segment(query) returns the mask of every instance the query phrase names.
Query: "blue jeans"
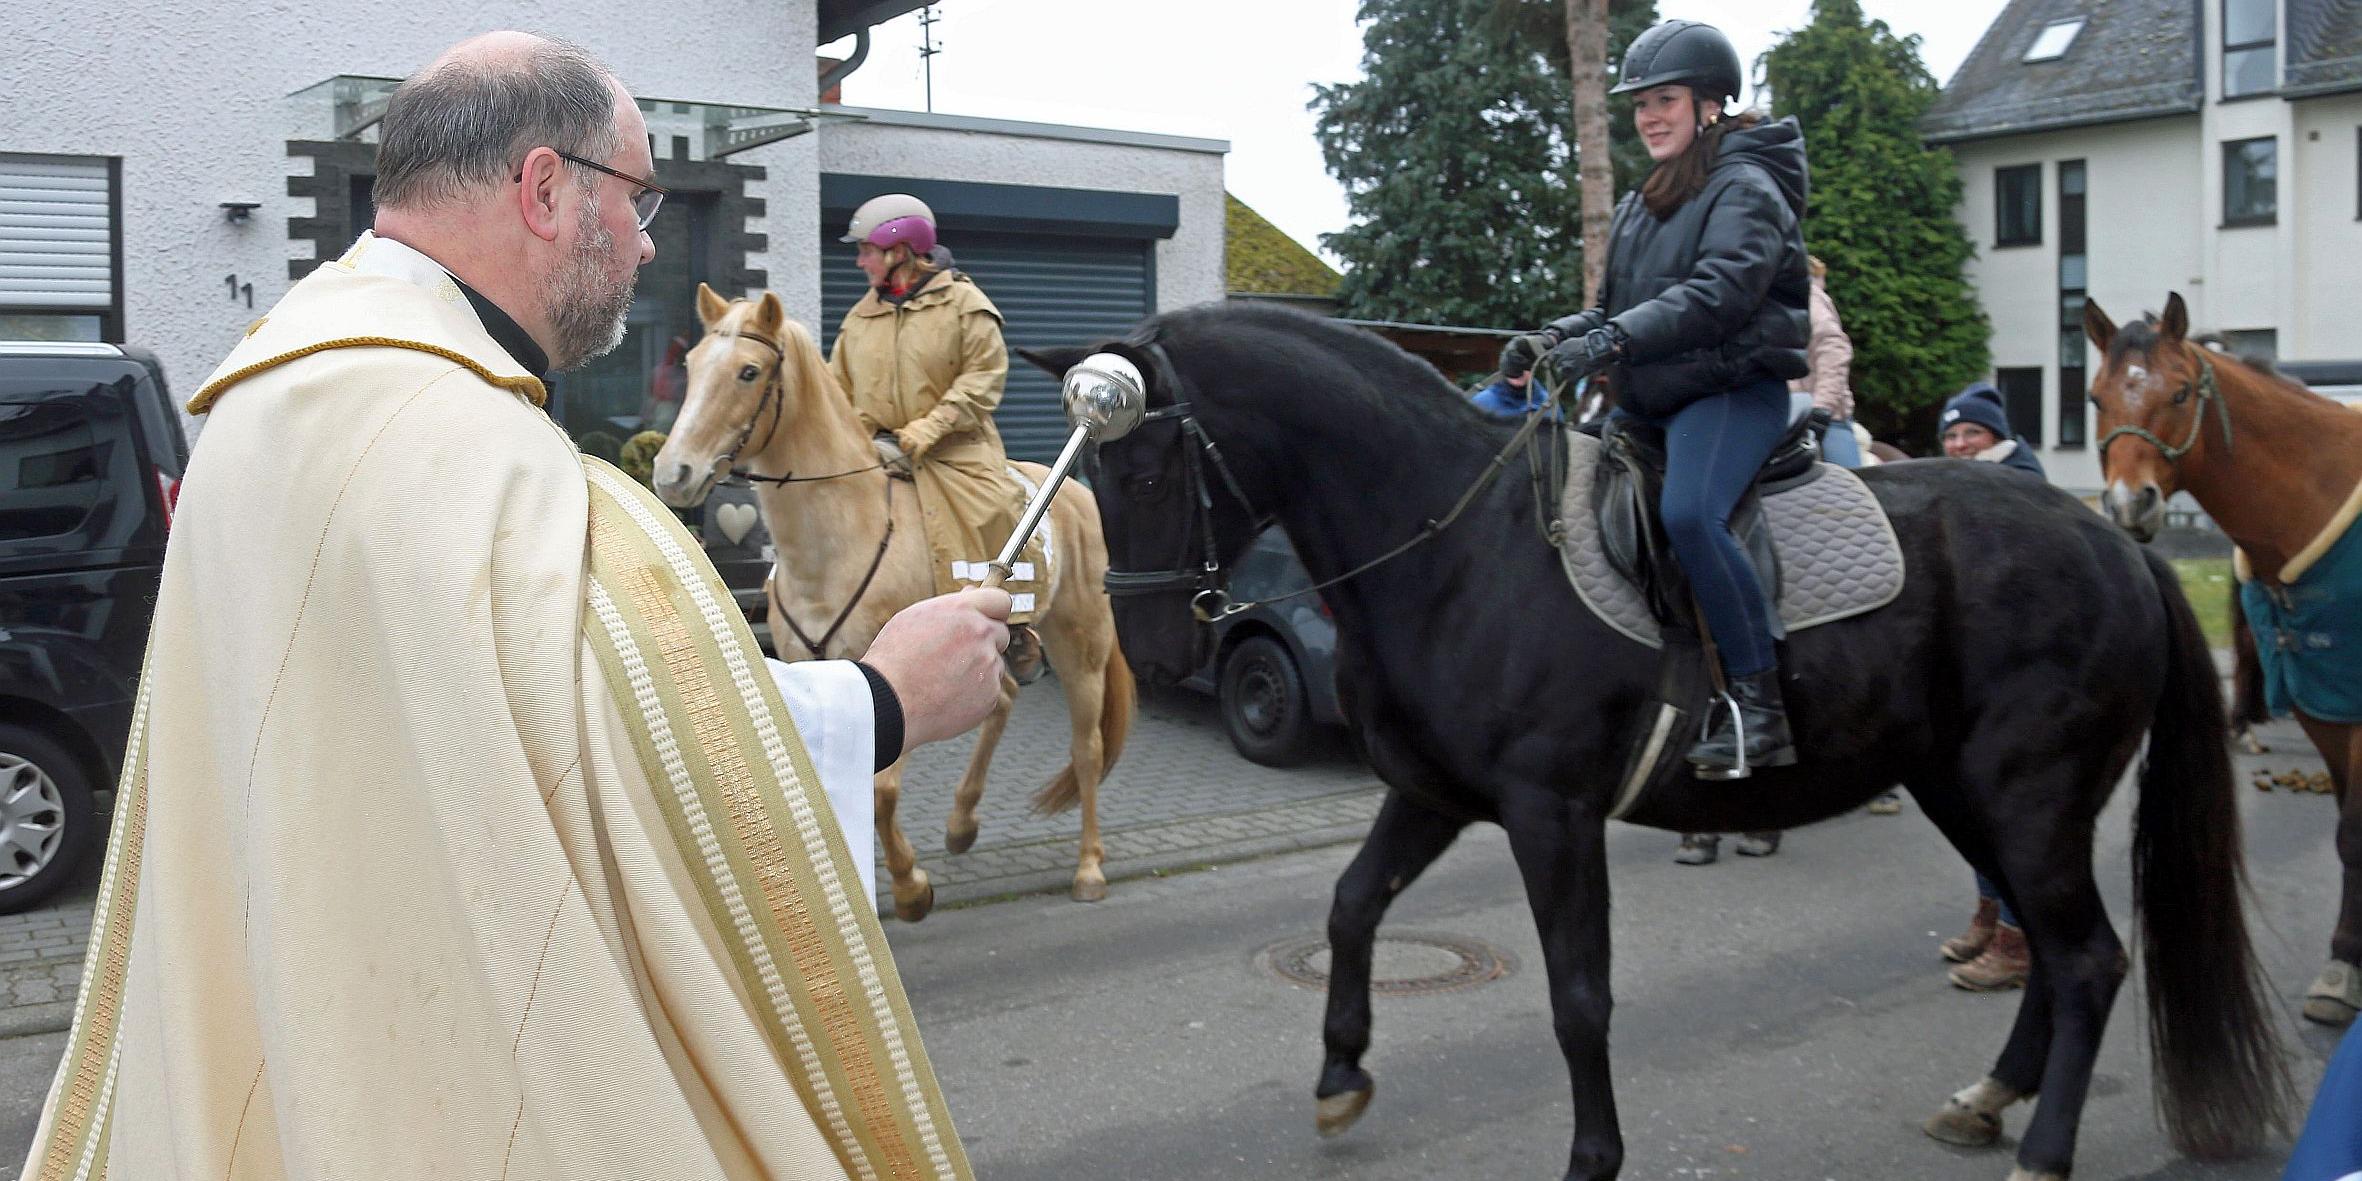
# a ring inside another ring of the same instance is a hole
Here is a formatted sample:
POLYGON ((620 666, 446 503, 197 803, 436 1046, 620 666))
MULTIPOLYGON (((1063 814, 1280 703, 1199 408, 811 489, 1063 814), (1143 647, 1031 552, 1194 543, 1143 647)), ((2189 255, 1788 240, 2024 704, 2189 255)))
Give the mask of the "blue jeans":
POLYGON ((1998 903, 2000 922, 2022 929, 2022 925, 2007 902, 2001 899, 1996 885, 1979 871, 1975 876, 1977 892, 1980 899, 1993 899, 1998 903))
POLYGON ((1662 429, 1666 440, 1666 476, 1659 507, 1670 545, 1693 590, 1728 677, 1750 677, 1773 670, 1776 659, 1766 596, 1749 560, 1727 527, 1731 513, 1786 429, 1789 404, 1788 386, 1778 379, 1767 378, 1725 393, 1703 397, 1663 420, 1648 420, 1662 429))
POLYGON ((1841 420, 1831 424, 1823 439, 1822 456, 1827 462, 1847 468, 1858 468, 1862 466, 1862 456, 1858 441, 1854 435, 1851 420, 1841 420))

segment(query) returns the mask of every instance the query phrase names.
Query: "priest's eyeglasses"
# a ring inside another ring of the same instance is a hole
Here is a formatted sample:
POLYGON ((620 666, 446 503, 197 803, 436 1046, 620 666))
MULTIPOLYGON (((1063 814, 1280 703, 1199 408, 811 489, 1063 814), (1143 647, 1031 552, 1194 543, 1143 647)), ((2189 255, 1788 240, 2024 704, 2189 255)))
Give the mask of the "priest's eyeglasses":
POLYGON ((623 180, 639 188, 632 201, 639 228, 644 231, 651 223, 669 190, 648 181, 617 170, 613 168, 552 147, 553 153, 565 160, 623 180))

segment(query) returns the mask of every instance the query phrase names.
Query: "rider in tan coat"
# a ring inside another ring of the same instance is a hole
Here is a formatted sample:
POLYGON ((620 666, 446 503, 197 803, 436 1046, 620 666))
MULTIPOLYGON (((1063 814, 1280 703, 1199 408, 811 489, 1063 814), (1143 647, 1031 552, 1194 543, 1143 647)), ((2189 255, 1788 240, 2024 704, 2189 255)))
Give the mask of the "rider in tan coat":
MULTIPOLYGON (((946 593, 981 578, 1012 530, 1025 494, 1012 477, 992 414, 1003 394, 1008 362, 999 311, 968 275, 933 262, 936 236, 932 211, 915 197, 891 193, 866 202, 856 213, 843 240, 858 245, 857 261, 872 287, 844 319, 833 348, 830 367, 889 466, 911 472, 919 491, 937 590, 946 593)), ((1029 619, 1034 606, 1031 573, 1041 558, 1030 552, 1008 584, 1014 596, 1013 625, 1029 619)), ((1032 638, 1013 639, 1013 653, 1032 638)))

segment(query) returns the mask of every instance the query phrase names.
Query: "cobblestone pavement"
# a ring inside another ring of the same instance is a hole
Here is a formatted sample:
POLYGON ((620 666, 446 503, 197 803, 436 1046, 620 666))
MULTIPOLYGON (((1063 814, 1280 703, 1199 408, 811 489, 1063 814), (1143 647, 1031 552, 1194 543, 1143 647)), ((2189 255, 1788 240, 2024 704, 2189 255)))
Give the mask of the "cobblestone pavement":
MULTIPOLYGON (((1335 749, 1301 767, 1279 771, 1249 763, 1232 750, 1209 701, 1190 693, 1145 693, 1125 752, 1100 793, 1100 820, 1112 890, 1126 878, 1358 839, 1375 812, 1381 793, 1371 772, 1335 749)), ((1081 825, 1075 812, 1039 817, 1028 809, 1029 796, 1066 762, 1069 720, 1054 677, 1025 689, 1003 738, 979 812, 980 836, 968 854, 945 855, 942 836, 955 788, 975 743, 971 737, 920 751, 906 771, 900 817, 944 908, 1021 893, 1066 889, 1072 877, 1081 825)), ((44 907, 0 918, 0 1038, 64 1029, 71 1022, 101 858, 96 851, 77 881, 44 907)), ((882 862, 877 873, 884 914, 892 914, 882 862)), ((957 923, 956 913, 931 921, 957 923)))

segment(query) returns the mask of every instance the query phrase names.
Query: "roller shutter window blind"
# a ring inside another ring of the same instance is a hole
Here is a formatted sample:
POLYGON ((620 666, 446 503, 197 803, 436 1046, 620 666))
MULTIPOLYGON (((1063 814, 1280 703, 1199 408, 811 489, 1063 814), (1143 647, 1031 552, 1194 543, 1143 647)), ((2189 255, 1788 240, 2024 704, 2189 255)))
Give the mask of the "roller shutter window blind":
POLYGON ((116 304, 109 162, 102 158, 78 158, 0 153, 0 308, 108 311, 116 304))

